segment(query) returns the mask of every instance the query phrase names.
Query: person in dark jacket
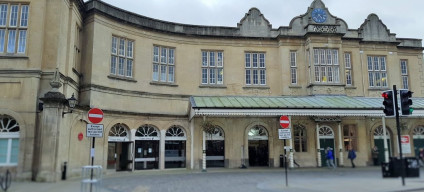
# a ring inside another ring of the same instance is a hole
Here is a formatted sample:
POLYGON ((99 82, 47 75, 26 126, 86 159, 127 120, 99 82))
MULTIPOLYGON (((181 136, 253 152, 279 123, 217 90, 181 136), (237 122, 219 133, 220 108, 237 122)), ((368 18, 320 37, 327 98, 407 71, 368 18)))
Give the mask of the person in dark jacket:
POLYGON ((351 160, 352 168, 355 168, 354 159, 356 158, 356 154, 355 150, 351 147, 349 147, 348 155, 348 159, 349 159, 351 160))

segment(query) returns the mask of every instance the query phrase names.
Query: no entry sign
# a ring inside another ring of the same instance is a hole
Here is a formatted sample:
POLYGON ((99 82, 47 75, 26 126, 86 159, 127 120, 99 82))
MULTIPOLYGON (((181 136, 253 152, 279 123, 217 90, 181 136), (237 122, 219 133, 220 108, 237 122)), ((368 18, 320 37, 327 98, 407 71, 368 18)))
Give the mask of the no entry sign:
POLYGON ((280 124, 283 129, 288 128, 290 124, 290 122, 288 116, 281 116, 280 119, 280 124))
POLYGON ((89 121, 95 124, 100 123, 103 119, 103 111, 101 109, 97 108, 93 108, 88 111, 88 117, 89 121))

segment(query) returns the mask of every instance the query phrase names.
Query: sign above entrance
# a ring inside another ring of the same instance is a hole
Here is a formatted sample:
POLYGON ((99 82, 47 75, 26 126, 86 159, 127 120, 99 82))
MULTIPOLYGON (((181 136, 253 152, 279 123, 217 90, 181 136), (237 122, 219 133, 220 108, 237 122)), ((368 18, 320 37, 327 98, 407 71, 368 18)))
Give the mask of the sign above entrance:
POLYGON ((291 130, 289 129, 278 129, 279 138, 280 140, 285 139, 291 139, 291 130))
POLYGON ((283 129, 285 129, 289 127, 290 123, 288 116, 281 116, 280 119, 280 124, 283 129))
POLYGON ((99 138, 103 137, 103 124, 87 124, 87 134, 86 132, 87 137, 101 137, 99 138))
POLYGON ((88 117, 89 121, 95 124, 100 123, 103 119, 103 111, 101 109, 97 108, 93 108, 88 111, 88 117))

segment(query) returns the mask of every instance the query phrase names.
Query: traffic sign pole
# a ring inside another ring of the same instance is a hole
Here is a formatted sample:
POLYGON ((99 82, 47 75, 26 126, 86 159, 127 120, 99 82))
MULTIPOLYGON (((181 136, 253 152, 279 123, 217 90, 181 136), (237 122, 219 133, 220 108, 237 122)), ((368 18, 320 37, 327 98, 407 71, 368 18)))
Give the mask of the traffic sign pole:
POLYGON ((280 126, 284 129, 279 129, 279 139, 283 139, 284 141, 284 148, 283 146, 284 152, 284 159, 285 175, 286 187, 288 187, 288 181, 287 162, 287 150, 285 149, 286 145, 286 139, 291 139, 291 134, 290 129, 286 129, 290 127, 290 120, 288 116, 281 116, 279 119, 280 126))
MULTIPOLYGON (((94 124, 100 123, 103 119, 103 112, 101 109, 97 108, 93 108, 88 111, 88 120, 94 124)), ((92 138, 92 147, 90 152, 91 158, 91 166, 95 165, 94 164, 95 148, 95 140, 96 136, 90 135, 92 138)), ((90 177, 92 181, 93 179, 93 169, 91 169, 91 175, 90 177)), ((94 183, 90 183, 90 192, 92 192, 93 184, 94 183)), ((101 125, 101 129, 103 130, 103 125, 101 125)), ((88 134, 87 132, 87 136, 89 136, 88 134)), ((102 135, 103 137, 103 132, 102 135)), ((91 127, 93 127, 92 125, 91 127)), ((87 128, 88 130, 88 127, 87 128)))

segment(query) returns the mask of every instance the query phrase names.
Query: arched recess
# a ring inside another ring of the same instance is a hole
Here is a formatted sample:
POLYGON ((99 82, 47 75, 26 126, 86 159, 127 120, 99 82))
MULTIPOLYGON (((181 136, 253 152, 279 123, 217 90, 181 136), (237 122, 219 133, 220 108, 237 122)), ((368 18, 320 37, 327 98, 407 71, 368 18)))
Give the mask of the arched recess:
POLYGON ((19 158, 18 160, 19 155, 20 135, 20 128, 19 124, 13 117, 6 115, 0 115, 0 166, 17 166, 18 164, 19 158))
POLYGON ((264 126, 260 125, 254 125, 253 127, 249 129, 248 134, 248 150, 249 162, 249 166, 269 166, 269 151, 268 132, 264 126))
POLYGON ((206 140, 206 166, 209 167, 224 167, 225 165, 225 135, 223 129, 219 126, 216 125, 211 133, 206 134, 205 138, 206 140))
MULTIPOLYGON (((380 165, 381 162, 385 162, 386 157, 385 159, 384 140, 384 133, 383 126, 381 125, 377 127, 376 127, 373 132, 374 142, 374 147, 375 145, 378 149, 378 156, 377 165, 380 165)), ((392 135, 389 128, 385 127, 387 128, 386 131, 387 145, 389 158, 390 157, 392 153, 391 146, 392 142, 392 135)))
MULTIPOLYGON (((333 129, 330 127, 325 125, 320 127, 319 126, 318 137, 320 145, 321 164, 323 167, 327 166, 326 157, 326 151, 328 147, 333 151, 333 156, 335 155, 334 150, 335 142, 334 137, 335 135, 333 129)), ((336 160, 335 156, 334 159, 335 160, 336 160)), ((336 163, 337 161, 333 162, 336 163)))
POLYGON ((158 169, 159 159, 160 132, 154 125, 146 124, 141 126, 136 130, 135 137, 135 170, 152 169, 158 169))
POLYGON ((108 148, 107 165, 107 169, 113 169, 117 171, 125 171, 132 170, 132 159, 133 159, 131 151, 132 149, 132 143, 130 140, 130 133, 129 128, 124 124, 118 123, 113 125, 109 131, 108 136, 108 148))
POLYGON ((420 147, 421 148, 424 148, 424 125, 420 125, 416 127, 412 130, 412 132, 414 147, 415 156, 418 156, 420 147))
POLYGON ((186 133, 182 127, 180 126, 174 125, 167 129, 167 130, 165 134, 165 168, 185 168, 186 166, 186 133))

